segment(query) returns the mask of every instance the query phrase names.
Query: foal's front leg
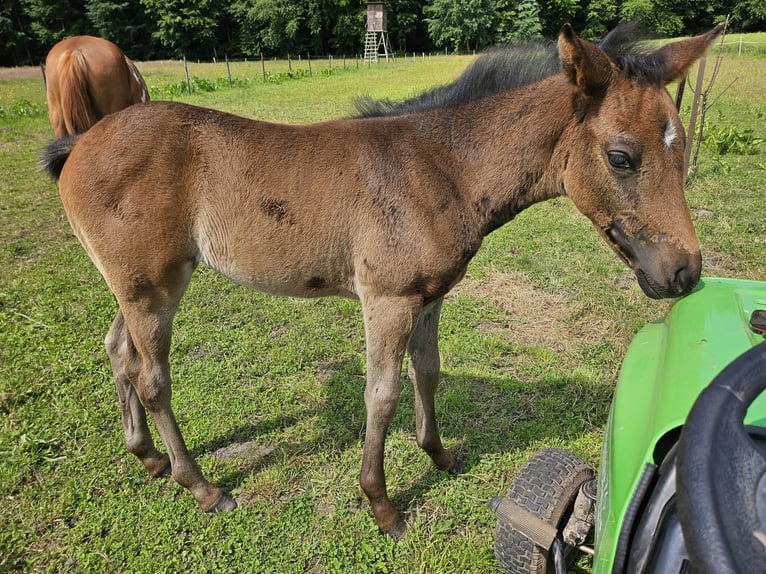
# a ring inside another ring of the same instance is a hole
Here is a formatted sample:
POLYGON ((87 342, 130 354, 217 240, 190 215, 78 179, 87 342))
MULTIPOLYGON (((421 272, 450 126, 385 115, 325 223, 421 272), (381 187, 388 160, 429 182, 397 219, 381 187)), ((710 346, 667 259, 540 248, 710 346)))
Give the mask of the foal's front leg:
POLYGON ((405 527, 388 497, 384 472, 384 450, 386 434, 397 407, 401 384, 400 379, 403 357, 407 341, 417 320, 422 305, 420 297, 401 298, 367 297, 363 299, 363 307, 367 347, 367 381, 365 391, 365 402, 367 413, 367 423, 364 445, 360 484, 370 503, 376 524, 382 531, 397 537, 404 533, 405 527))
POLYGON ((416 435, 419 446, 428 454, 440 470, 454 470, 456 463, 455 457, 444 448, 439 433, 435 413, 434 397, 438 386, 440 374, 440 360, 438 348, 438 326, 443 298, 439 300, 421 313, 416 327, 410 338, 407 348, 409 359, 408 374, 413 383, 415 394, 416 420, 416 435))

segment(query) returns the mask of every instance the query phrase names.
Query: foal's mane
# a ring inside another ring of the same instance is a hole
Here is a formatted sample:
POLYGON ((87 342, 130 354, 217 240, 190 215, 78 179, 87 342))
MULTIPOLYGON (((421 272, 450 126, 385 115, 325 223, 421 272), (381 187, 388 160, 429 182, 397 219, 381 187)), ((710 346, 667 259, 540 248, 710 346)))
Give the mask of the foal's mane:
MULTIPOLYGON (((456 80, 451 83, 433 88, 413 97, 400 102, 384 99, 361 98, 356 101, 357 117, 373 117, 402 115, 437 108, 442 108, 477 100, 499 93, 531 84, 556 74, 561 70, 555 42, 542 41, 518 45, 502 45, 491 48, 475 59, 456 80)), ((598 45, 630 78, 643 83, 662 84, 668 64, 663 54, 651 52, 647 42, 649 35, 636 24, 628 23, 615 27, 598 45)))

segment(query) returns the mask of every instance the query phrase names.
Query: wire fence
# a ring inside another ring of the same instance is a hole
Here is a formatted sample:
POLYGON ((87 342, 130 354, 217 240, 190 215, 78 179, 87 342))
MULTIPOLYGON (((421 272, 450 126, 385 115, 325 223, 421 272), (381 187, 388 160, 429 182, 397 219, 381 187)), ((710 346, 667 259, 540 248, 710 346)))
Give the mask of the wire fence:
POLYGON ((324 76, 394 63, 408 63, 427 60, 434 57, 453 57, 448 53, 407 52, 397 54, 379 55, 377 61, 372 61, 357 54, 351 57, 331 55, 317 58, 307 54, 294 56, 289 54, 284 58, 267 57, 232 59, 226 57, 209 61, 180 59, 137 63, 144 76, 151 76, 158 81, 149 87, 153 97, 179 96, 183 93, 190 94, 201 91, 211 91, 226 87, 243 87, 254 81, 275 83, 312 76, 324 76), (173 70, 183 74, 183 81, 178 81, 179 76, 173 70), (211 69, 217 71, 211 74, 211 69))
POLYGON ((728 51, 736 51, 738 56, 749 55, 766 55, 766 42, 745 41, 741 35, 738 39, 731 41, 724 41, 723 46, 728 51))
MULTIPOLYGON (((287 80, 318 75, 330 75, 337 72, 369 68, 395 62, 409 62, 424 61, 436 56, 474 55, 476 52, 456 54, 445 49, 443 52, 390 52, 386 54, 379 54, 376 60, 365 59, 360 53, 352 56, 341 55, 313 56, 309 54, 292 55, 288 54, 282 58, 261 56, 255 58, 215 59, 211 61, 189 60, 185 58, 171 62, 178 62, 183 66, 184 82, 174 80, 151 88, 155 96, 178 96, 184 93, 190 94, 201 91, 210 91, 226 87, 243 86, 253 81, 260 80, 264 82, 279 83, 287 80), (207 67, 211 64, 222 66, 215 80, 206 79, 208 74, 196 75, 194 68, 198 63, 207 67), (236 67, 236 74, 232 71, 236 67)), ((749 56, 766 57, 766 42, 747 40, 745 36, 729 35, 721 45, 721 49, 725 54, 738 57, 749 56)))

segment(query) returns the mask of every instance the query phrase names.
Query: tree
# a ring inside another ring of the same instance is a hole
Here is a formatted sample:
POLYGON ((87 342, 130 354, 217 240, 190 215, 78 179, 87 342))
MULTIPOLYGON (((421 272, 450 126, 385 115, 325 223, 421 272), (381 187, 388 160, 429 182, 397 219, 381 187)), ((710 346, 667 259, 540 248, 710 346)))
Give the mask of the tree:
POLYGON ((626 0, 621 9, 620 15, 623 20, 630 21, 638 21, 646 28, 667 36, 675 36, 683 33, 685 21, 692 19, 694 15, 694 10, 691 4, 692 0, 626 0))
POLYGON ((360 51, 366 27, 366 8, 357 0, 342 0, 335 3, 337 9, 332 17, 334 21, 330 27, 330 35, 329 50, 337 54, 345 54, 352 55, 360 51))
POLYGON ((124 0, 120 3, 109 0, 87 0, 86 12, 89 20, 97 35, 113 42, 127 55, 132 59, 145 60, 158 55, 160 46, 157 41, 148 41, 152 36, 154 22, 149 17, 139 0, 124 0))
POLYGON ((584 26, 580 31, 582 36, 589 39, 596 39, 602 37, 619 22, 619 4, 618 0, 591 0, 587 6, 585 11, 584 26))
POLYGON ((332 51, 351 54, 359 47, 364 30, 365 9, 362 0, 311 0, 307 2, 295 0, 237 0, 231 6, 230 13, 241 26, 240 48, 247 54, 255 55, 263 52, 272 54, 303 53, 326 54, 332 51))
POLYGON ((507 39, 516 42, 522 42, 542 39, 542 27, 539 16, 540 10, 539 4, 537 0, 521 0, 515 10, 512 24, 507 39))
POLYGON ((428 47, 424 40, 427 36, 427 27, 424 23, 422 2, 414 0, 387 0, 389 38, 393 49, 403 51, 422 51, 428 47))
POLYGON ((762 0, 743 0, 736 3, 732 11, 732 16, 731 20, 734 26, 740 31, 757 31, 766 29, 766 3, 762 0))
POLYGON ((34 37, 44 49, 46 53, 56 42, 73 35, 89 34, 94 32, 87 18, 85 5, 83 0, 22 0, 21 4, 24 12, 30 23, 30 31, 34 37))
POLYGON ((23 10, 19 0, 0 0, 0 66, 14 66, 32 62, 38 45, 31 36, 30 23, 23 10))
POLYGON ((549 38, 556 38, 565 22, 573 25, 576 30, 582 30, 583 24, 577 16, 581 11, 580 0, 539 0, 540 11, 539 16, 543 28, 542 32, 544 37, 549 38))
POLYGON ((271 52, 300 53, 305 47, 299 37, 305 15, 303 5, 290 0, 240 0, 233 3, 230 9, 233 16, 241 25, 240 47, 245 54, 255 55, 265 52, 271 52))
POLYGON ((217 28, 222 16, 219 3, 214 0, 140 0, 141 5, 145 7, 147 13, 155 19, 156 27, 153 36, 165 47, 171 50, 178 56, 185 55, 191 57, 201 56, 210 58, 215 52, 215 40, 217 36, 217 28))
POLYGON ((497 21, 497 14, 493 0, 433 0, 423 8, 428 26, 429 35, 437 46, 452 46, 457 52, 461 47, 469 51, 489 45, 494 39, 494 33, 497 21))
POLYGON ((307 17, 306 21, 308 29, 310 50, 314 53, 328 54, 334 52, 344 52, 353 53, 361 44, 363 36, 366 13, 366 4, 360 0, 310 0, 306 2, 307 8, 307 17))

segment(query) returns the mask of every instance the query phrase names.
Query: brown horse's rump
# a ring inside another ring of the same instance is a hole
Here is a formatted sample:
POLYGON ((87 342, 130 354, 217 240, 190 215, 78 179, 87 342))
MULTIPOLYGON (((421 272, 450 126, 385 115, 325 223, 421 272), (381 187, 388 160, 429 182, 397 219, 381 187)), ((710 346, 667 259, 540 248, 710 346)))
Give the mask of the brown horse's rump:
POLYGON ((104 116, 136 103, 149 101, 148 89, 135 64, 122 53, 117 46, 107 40, 90 36, 74 36, 57 43, 48 53, 45 64, 46 86, 46 95, 50 121, 56 136, 71 135, 84 132, 104 116))

